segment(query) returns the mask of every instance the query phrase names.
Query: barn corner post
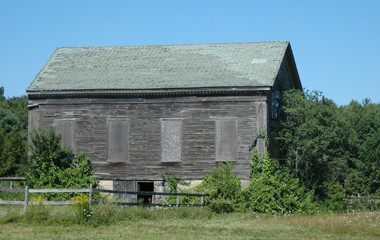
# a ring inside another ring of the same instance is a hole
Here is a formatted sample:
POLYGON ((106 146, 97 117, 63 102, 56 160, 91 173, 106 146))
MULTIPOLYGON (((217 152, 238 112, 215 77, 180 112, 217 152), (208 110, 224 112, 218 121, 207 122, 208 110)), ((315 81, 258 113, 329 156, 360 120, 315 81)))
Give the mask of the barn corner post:
POLYGON ((254 142, 254 148, 255 146, 260 157, 262 157, 267 153, 268 149, 267 143, 268 133, 268 120, 269 122, 268 115, 268 106, 267 102, 263 101, 256 104, 256 134, 254 142))

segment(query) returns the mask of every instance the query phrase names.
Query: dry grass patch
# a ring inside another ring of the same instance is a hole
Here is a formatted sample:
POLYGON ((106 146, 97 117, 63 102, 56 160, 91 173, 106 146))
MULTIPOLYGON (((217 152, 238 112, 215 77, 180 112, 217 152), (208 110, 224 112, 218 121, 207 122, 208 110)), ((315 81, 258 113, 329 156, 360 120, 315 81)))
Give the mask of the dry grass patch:
MULTIPOLYGON (((132 208, 127 208, 119 212, 121 219, 115 219, 111 221, 106 221, 108 225, 93 225, 86 223, 79 225, 69 221, 69 217, 57 216, 50 216, 47 221, 28 223, 24 218, 17 222, 11 222, 3 223, 0 228, 0 239, 279 239, 283 240, 290 239, 380 239, 380 233, 379 223, 380 219, 380 212, 355 212, 344 214, 334 214, 326 216, 276 216, 250 213, 212 214, 205 209, 155 210, 132 208)), ((108 218, 115 209, 110 208, 108 213, 100 216, 108 218)))

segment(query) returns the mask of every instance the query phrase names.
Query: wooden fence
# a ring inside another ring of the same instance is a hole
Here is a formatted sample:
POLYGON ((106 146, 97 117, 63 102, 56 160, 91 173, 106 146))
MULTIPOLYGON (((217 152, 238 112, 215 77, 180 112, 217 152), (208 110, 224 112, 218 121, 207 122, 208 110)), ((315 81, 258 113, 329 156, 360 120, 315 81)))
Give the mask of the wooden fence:
POLYGON ((24 182, 26 179, 22 177, 2 177, 4 178, 0 178, 0 182, 9 182, 9 188, 13 188, 13 183, 16 182, 20 182, 20 181, 24 182))
POLYGON ((342 199, 345 200, 347 204, 352 206, 357 205, 367 206, 374 205, 380 206, 380 197, 368 196, 353 196, 353 195, 350 197, 346 197, 342 199))
MULTIPOLYGON (((20 201, 0 200, 0 205, 24 205, 24 213, 28 212, 27 211, 28 205, 35 204, 35 202, 29 200, 29 194, 32 193, 89 193, 89 202, 90 206, 93 204, 98 204, 98 201, 93 201, 92 195, 96 192, 100 193, 121 194, 125 194, 145 196, 161 195, 164 196, 177 196, 176 204, 161 203, 151 203, 125 202, 110 202, 113 204, 124 206, 147 206, 151 207, 156 206, 171 206, 178 207, 182 206, 203 207, 204 205, 204 198, 208 195, 206 194, 175 193, 153 192, 142 192, 122 191, 106 190, 93 188, 91 183, 90 188, 76 189, 29 189, 28 185, 24 189, 10 188, 0 188, 0 192, 24 192, 24 200, 20 201), (196 197, 201 197, 201 204, 180 204, 180 200, 181 196, 196 197)), ((51 205, 69 205, 74 202, 70 200, 65 201, 39 201, 38 204, 51 205)))

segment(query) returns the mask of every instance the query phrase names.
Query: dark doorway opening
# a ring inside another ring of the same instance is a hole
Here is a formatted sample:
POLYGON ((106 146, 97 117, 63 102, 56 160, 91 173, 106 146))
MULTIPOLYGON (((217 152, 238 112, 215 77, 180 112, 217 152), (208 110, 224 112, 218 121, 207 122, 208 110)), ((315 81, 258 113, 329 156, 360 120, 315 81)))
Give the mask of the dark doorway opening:
MULTIPOLYGON (((138 182, 137 185, 137 190, 143 192, 153 192, 154 190, 154 183, 152 182, 138 182)), ((137 201, 140 203, 146 203, 144 204, 152 203, 152 195, 142 195, 138 194, 137 197, 137 201)))

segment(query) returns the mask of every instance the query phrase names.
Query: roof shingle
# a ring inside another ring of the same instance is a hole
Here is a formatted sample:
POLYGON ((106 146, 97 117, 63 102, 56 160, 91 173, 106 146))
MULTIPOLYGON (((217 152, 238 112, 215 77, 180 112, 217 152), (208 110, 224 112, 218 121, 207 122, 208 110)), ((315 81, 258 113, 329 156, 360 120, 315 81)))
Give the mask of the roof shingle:
POLYGON ((260 42, 258 43, 235 43, 213 44, 167 45, 106 47, 91 47, 59 48, 55 51, 28 88, 28 92, 43 91, 108 90, 167 89, 201 88, 214 87, 257 87, 272 86, 276 77, 290 42, 260 42))

